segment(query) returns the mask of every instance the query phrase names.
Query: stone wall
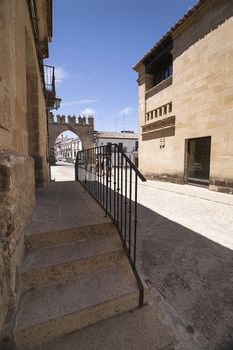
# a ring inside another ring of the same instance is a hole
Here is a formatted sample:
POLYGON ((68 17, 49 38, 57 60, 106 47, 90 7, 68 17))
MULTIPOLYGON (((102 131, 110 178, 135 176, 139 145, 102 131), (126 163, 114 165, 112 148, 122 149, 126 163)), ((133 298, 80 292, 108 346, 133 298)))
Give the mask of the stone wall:
POLYGON ((59 115, 56 116, 57 120, 54 120, 54 115, 50 112, 49 119, 49 151, 51 162, 52 164, 54 161, 54 148, 55 142, 58 136, 63 132, 68 130, 74 132, 80 139, 82 143, 82 149, 88 149, 94 146, 93 134, 94 130, 94 117, 90 116, 86 117, 86 116, 76 118, 76 116, 70 117, 72 116, 67 116, 67 122, 66 120, 66 116, 64 115, 61 116, 59 115))
POLYGON ((160 147, 161 139, 157 138, 143 141, 141 135, 139 145, 139 162, 140 170, 150 178, 162 179, 182 183, 186 182, 185 168, 186 164, 186 139, 208 136, 211 136, 210 184, 209 188, 227 191, 233 193, 233 91, 233 40, 233 10, 232 1, 228 0, 218 1, 213 0, 206 3, 196 14, 173 33, 173 84, 151 96, 146 91, 146 80, 150 82, 150 77, 143 72, 144 67, 141 68, 141 79, 139 73, 139 119, 141 127, 153 123, 155 119, 147 120, 145 118, 147 112, 166 104, 172 102, 172 113, 157 118, 156 121, 165 119, 171 116, 175 116, 175 135, 163 136, 164 147, 160 147), (146 100, 145 95, 150 96, 146 100))
MULTIPOLYGON (((19 295, 18 277, 18 270, 24 248, 24 229, 34 207, 35 181, 42 187, 48 179, 48 168, 46 158, 46 138, 47 133, 46 120, 46 109, 41 76, 31 23, 27 0, 0 0, 0 7, 0 118, 0 335, 7 312, 13 309, 19 295)), ((43 22, 43 16, 38 12, 39 19, 43 22)))
POLYGON ((33 161, 31 157, 23 155, 13 151, 7 150, 1 150, 0 155, 0 242, 0 327, 1 330, 6 313, 14 309, 14 305, 19 297, 20 288, 19 287, 18 273, 19 263, 23 253, 24 247, 23 230, 31 215, 34 205, 34 191, 35 185, 34 178, 33 161))

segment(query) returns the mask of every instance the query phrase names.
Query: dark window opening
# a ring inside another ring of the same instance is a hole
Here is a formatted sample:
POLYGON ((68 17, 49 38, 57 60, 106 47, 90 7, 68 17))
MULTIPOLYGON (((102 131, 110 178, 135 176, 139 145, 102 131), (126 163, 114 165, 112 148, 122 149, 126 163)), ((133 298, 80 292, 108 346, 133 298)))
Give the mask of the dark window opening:
POLYGON ((154 64, 151 68, 151 72, 153 75, 153 86, 157 85, 158 84, 172 75, 173 71, 172 59, 172 55, 171 54, 167 54, 163 56, 162 56, 160 60, 154 64))
POLYGON ((146 72, 153 75, 153 86, 157 85, 163 81, 173 75, 173 57, 171 52, 173 47, 173 43, 171 39, 167 42, 167 44, 160 48, 160 50, 155 54, 154 58, 150 59, 146 66, 146 72))
POLYGON ((210 166, 210 161, 211 141, 211 137, 202 137, 204 138, 189 139, 188 142, 188 177, 188 181, 191 182, 208 182, 209 178, 210 166))

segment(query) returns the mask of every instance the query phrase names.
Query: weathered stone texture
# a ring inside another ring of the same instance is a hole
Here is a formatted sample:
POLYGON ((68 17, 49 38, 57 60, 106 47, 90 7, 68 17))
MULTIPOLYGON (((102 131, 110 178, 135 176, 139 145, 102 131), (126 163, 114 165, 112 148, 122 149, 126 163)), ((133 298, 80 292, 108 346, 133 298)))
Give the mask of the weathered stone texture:
POLYGON ((2 328, 4 317, 9 310, 13 308, 19 293, 17 276, 18 274, 18 266, 24 249, 22 232, 32 212, 34 205, 34 166, 32 158, 27 156, 23 156, 17 153, 6 150, 0 151, 0 262, 1 260, 0 269, 0 329, 2 328))
MULTIPOLYGON (((34 207, 35 179, 35 173, 37 174, 36 179, 40 185, 44 185, 48 179, 48 168, 46 160, 46 140, 47 136, 46 117, 46 108, 40 69, 29 12, 28 1, 0 0, 0 7, 0 119, 0 336, 6 314, 13 309, 19 295, 18 269, 24 247, 24 238, 23 231, 34 207), (40 158, 39 167, 34 170, 35 163, 33 159, 40 158)), ((45 14, 37 12, 37 15, 40 19, 40 24, 46 28, 46 2, 43 1, 43 10, 45 14)))
POLYGON ((54 157, 54 148, 55 142, 58 136, 63 132, 69 130, 75 133, 80 139, 82 143, 82 148, 85 149, 92 148, 94 145, 93 133, 94 131, 94 119, 91 115, 89 118, 78 116, 78 122, 76 122, 76 118, 75 116, 71 118, 71 116, 67 117, 68 122, 66 122, 65 115, 61 116, 57 114, 57 122, 54 121, 54 117, 52 113, 50 113, 49 120, 49 154, 52 160, 54 157))
POLYGON ((162 178, 165 173, 165 179, 182 174, 181 178, 185 179, 185 140, 205 136, 211 136, 211 152, 210 169, 211 189, 221 189, 223 186, 216 186, 216 180, 226 184, 233 181, 233 120, 232 116, 233 110, 233 40, 233 10, 232 1, 228 0, 218 1, 214 0, 206 3, 193 18, 186 22, 173 33, 173 84, 154 94, 148 94, 146 81, 151 78, 145 74, 145 66, 141 67, 139 74, 139 126, 143 127, 157 121, 165 119, 169 116, 161 116, 149 120, 145 120, 146 113, 172 101, 172 115, 176 116, 175 136, 165 137, 165 148, 160 148, 160 139, 150 139, 143 142, 141 134, 139 141, 139 166, 141 171, 151 177, 162 178))
POLYGON ((23 1, 3 0, 0 5, 0 44, 1 48, 0 55, 0 59, 1 63, 0 68, 0 149, 6 148, 14 150, 23 154, 29 154, 33 157, 38 156, 42 158, 42 168, 36 169, 39 174, 39 185, 43 185, 48 179, 48 167, 46 161, 46 138, 47 134, 46 119, 46 111, 44 94, 38 62, 27 2, 23 1))

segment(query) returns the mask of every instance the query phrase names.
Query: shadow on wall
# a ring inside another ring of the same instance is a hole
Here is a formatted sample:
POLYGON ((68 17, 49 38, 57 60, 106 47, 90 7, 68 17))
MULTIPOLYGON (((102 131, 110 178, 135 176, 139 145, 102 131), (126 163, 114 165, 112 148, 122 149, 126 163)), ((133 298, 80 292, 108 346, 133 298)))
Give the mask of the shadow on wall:
POLYGON ((159 293, 175 310, 181 319, 187 320, 191 326, 191 333, 197 332, 205 337, 207 346, 202 349, 221 350, 233 350, 233 251, 222 246, 158 214, 143 206, 138 203, 138 260, 139 272, 143 275, 151 289, 151 297, 153 303, 153 290, 159 293))

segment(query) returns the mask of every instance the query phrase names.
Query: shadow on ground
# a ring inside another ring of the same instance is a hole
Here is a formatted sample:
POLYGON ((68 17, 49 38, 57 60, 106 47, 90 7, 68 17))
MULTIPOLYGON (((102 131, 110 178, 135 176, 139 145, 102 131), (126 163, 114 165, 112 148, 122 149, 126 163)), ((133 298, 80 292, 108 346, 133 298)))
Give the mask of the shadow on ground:
POLYGON ((170 327, 179 340, 183 332, 179 333, 181 328, 194 337, 203 349, 220 350, 233 350, 233 251, 213 242, 197 233, 190 230, 160 215, 141 205, 138 205, 138 267, 150 289, 150 303, 156 305, 155 312, 159 313, 164 322, 170 327))
MULTIPOLYGON (((146 207, 138 203, 137 267, 140 274, 150 289, 149 294, 149 307, 166 328, 172 339, 176 349, 183 350, 233 350, 233 251, 212 241, 197 233, 160 215, 146 207)), ((112 213, 114 210, 114 192, 100 183, 96 192, 96 182, 86 181, 85 184, 89 190, 99 196, 99 200, 105 203, 107 193, 112 213), (110 200, 110 192, 112 200, 110 200)), ((115 205, 127 202, 124 196, 119 195, 118 201, 116 194, 115 205)), ((132 202, 132 213, 131 221, 134 222, 134 202, 132 202)), ((123 228, 125 215, 126 208, 123 212, 123 228)), ((127 212, 129 207, 127 204, 127 212)))

